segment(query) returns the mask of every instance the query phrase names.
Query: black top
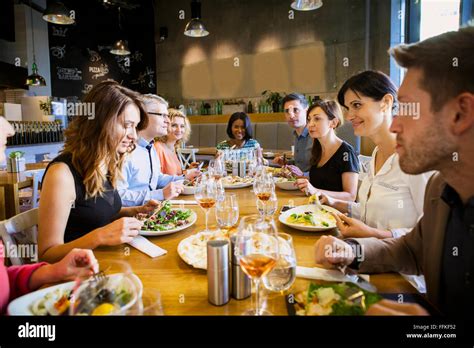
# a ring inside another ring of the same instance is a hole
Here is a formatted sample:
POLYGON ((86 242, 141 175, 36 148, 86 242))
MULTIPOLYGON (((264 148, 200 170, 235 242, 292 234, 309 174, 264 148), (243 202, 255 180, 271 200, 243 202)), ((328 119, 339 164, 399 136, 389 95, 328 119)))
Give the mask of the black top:
POLYGON ((464 318, 471 317, 474 310, 474 209, 474 197, 470 198, 465 206, 456 191, 447 184, 442 194, 442 199, 450 206, 451 210, 447 223, 444 243, 442 264, 441 265, 440 308, 443 314, 455 317, 460 317, 464 318))
POLYGON ((310 183, 315 187, 323 190, 340 192, 343 191, 342 174, 346 172, 352 172, 359 173, 359 161, 356 152, 352 146, 343 140, 343 142, 334 154, 323 166, 319 167, 312 165, 309 172, 310 183))
POLYGON ((64 235, 64 243, 69 242, 83 236, 88 233, 97 228, 102 227, 114 221, 122 207, 121 199, 117 190, 113 189, 109 180, 105 184, 106 190, 103 195, 98 197, 85 199, 85 188, 82 177, 75 168, 72 162, 72 155, 68 153, 57 156, 49 165, 45 172, 45 176, 50 166, 54 163, 61 162, 67 164, 74 178, 75 185, 76 199, 72 204, 64 235))

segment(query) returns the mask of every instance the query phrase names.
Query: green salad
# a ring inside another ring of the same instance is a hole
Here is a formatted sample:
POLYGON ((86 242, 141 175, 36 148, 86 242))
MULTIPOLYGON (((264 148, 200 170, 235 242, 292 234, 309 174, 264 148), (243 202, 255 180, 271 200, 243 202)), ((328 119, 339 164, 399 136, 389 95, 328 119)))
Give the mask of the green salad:
POLYGON ((142 230, 147 231, 164 231, 169 230, 188 224, 189 222, 188 220, 192 213, 192 211, 188 209, 172 209, 170 201, 165 201, 164 203, 158 211, 144 216, 142 215, 138 218, 144 221, 144 225, 142 226, 142 230))
POLYGON ((366 291, 351 283, 342 283, 326 285, 320 285, 311 283, 307 292, 302 292, 296 295, 296 315, 322 315, 345 316, 355 316, 364 315, 367 309, 372 305, 383 298, 378 294, 366 291))

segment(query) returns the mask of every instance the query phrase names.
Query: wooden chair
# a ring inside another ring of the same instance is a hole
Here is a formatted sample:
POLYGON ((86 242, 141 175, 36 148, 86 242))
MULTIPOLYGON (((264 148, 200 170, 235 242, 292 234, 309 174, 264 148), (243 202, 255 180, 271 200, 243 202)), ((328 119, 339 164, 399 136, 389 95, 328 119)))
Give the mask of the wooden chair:
POLYGON ((29 170, 24 172, 27 177, 31 177, 33 181, 32 190, 27 192, 20 192, 20 203, 22 206, 26 206, 26 209, 37 208, 39 199, 39 192, 40 184, 43 178, 46 169, 36 169, 34 170, 29 170))
POLYGON ((38 207, 16 215, 9 219, 0 222, 0 235, 2 239, 7 257, 9 254, 9 250, 15 249, 17 253, 15 256, 10 256, 9 259, 12 265, 21 265, 30 262, 37 262, 38 253, 37 244, 38 207), (18 255, 20 251, 28 252, 29 256, 22 255, 18 255), (35 247, 31 248, 32 244, 35 247))
POLYGON ((199 150, 195 148, 178 148, 177 150, 177 154, 183 170, 187 168, 192 162, 196 162, 196 154, 199 150))

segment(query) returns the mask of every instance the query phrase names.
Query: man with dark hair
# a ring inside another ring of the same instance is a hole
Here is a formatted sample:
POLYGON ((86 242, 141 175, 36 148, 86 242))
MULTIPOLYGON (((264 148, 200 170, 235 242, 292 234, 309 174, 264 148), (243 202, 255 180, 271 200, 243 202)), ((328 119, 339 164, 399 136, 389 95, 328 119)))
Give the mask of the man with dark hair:
MULTIPOLYGON (((396 271, 411 274, 425 274, 428 299, 445 315, 466 317, 474 312, 474 81, 474 27, 461 29, 457 32, 449 32, 412 45, 402 45, 389 50, 393 57, 407 72, 398 93, 400 104, 399 115, 393 119, 391 131, 397 134, 396 150, 399 154, 401 170, 409 174, 418 174, 432 170, 440 171, 430 179, 426 190, 423 217, 411 232, 400 238, 379 240, 372 238, 341 241, 331 237, 322 237, 315 245, 316 262, 325 265, 344 264, 364 272, 383 272, 396 271), (355 250, 359 250, 362 246, 362 255, 355 255, 355 250)), ((402 305, 387 302, 370 307, 368 314, 415 314, 423 312, 415 305, 402 305)))
MULTIPOLYGON (((306 129, 308 103, 306 99, 303 95, 296 93, 292 93, 285 96, 282 102, 284 109, 286 121, 290 127, 294 129, 294 163, 301 171, 308 172, 311 166, 310 162, 311 156, 311 152, 313 144, 313 140, 310 136, 307 127, 306 129)), ((285 164, 281 155, 274 158, 274 163, 282 165, 285 164)))

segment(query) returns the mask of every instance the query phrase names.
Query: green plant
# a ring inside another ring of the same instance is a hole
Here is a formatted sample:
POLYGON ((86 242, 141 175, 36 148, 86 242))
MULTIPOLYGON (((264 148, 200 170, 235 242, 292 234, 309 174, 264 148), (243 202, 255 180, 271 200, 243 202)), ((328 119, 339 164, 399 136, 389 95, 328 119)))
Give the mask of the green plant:
POLYGON ((265 99, 266 103, 272 107, 273 111, 274 112, 278 112, 280 108, 283 97, 277 92, 273 92, 269 90, 266 90, 262 92, 262 96, 267 99, 265 99))
POLYGON ((14 151, 9 154, 9 158, 14 159, 22 158, 24 156, 25 152, 19 151, 14 151))
POLYGON ((52 99, 53 98, 49 97, 48 98, 45 102, 41 101, 39 103, 40 107, 40 111, 41 109, 45 115, 51 115, 52 111, 52 99))

